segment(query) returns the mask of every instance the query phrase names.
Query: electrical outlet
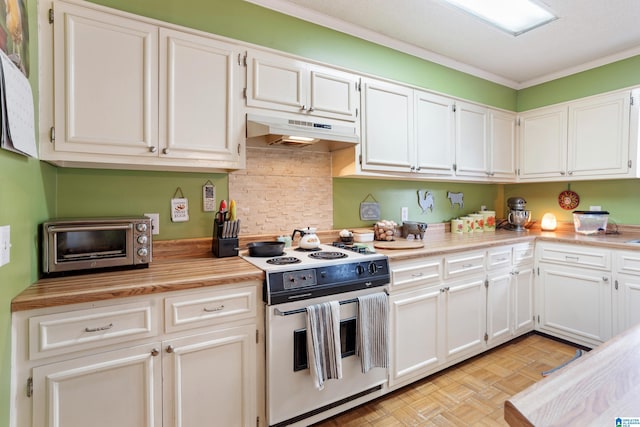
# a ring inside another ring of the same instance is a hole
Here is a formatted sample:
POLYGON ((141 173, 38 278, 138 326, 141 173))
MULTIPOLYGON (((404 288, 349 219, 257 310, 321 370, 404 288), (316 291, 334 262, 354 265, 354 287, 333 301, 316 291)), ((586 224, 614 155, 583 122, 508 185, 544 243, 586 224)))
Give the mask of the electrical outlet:
POLYGON ((402 207, 401 210, 401 220, 403 221, 407 221, 408 219, 408 207, 402 207))
POLYGON ((601 206, 591 205, 589 209, 591 211, 602 211, 602 210, 601 206))
POLYGON ((10 239, 10 227, 11 226, 8 225, 0 227, 0 266, 10 263, 10 250, 11 246, 10 239))
POLYGON ((152 229, 152 235, 156 235, 159 234, 159 213, 145 213, 144 216, 148 217, 151 219, 152 229))

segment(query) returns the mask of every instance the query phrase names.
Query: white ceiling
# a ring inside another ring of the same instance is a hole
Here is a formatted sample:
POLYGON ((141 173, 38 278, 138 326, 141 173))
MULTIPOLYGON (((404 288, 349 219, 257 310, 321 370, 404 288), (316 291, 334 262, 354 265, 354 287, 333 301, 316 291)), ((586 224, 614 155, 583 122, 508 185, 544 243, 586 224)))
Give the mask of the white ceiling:
POLYGON ((515 37, 474 18, 440 0, 246 0, 252 3, 368 40, 468 73, 514 88, 519 89, 640 54, 640 0, 547 0, 539 1, 559 17, 556 21, 515 37))

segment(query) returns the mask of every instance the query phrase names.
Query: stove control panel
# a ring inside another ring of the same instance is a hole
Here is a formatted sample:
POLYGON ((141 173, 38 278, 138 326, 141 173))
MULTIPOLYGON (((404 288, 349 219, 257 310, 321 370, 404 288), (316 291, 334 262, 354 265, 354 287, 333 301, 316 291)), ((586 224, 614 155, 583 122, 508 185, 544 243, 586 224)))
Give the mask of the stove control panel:
POLYGON ((306 270, 302 270, 287 272, 283 274, 283 286, 285 290, 289 290, 298 288, 303 287, 312 286, 317 284, 316 270, 312 269, 308 269, 306 270))

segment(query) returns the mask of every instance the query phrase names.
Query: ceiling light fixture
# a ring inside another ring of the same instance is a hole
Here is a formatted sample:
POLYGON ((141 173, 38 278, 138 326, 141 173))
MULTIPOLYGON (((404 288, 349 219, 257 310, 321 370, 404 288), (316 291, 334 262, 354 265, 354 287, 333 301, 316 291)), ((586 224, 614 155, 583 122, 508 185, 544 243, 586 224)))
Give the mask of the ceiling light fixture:
POLYGON ((517 36, 528 31, 558 19, 555 15, 535 2, 530 0, 444 0, 449 3, 485 21, 514 36, 517 36))

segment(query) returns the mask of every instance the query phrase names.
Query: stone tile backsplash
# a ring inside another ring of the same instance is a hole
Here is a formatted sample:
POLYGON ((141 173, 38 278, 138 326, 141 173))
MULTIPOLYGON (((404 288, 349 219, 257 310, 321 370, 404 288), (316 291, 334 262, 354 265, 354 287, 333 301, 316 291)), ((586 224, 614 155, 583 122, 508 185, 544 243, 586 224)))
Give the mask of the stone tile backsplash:
POLYGON ((303 148, 295 149, 261 148, 247 147, 246 169, 229 174, 229 197, 236 200, 238 208, 237 213, 241 221, 241 234, 291 234, 295 228, 306 227, 315 227, 319 230, 333 229, 333 206, 331 164, 331 154, 327 152, 315 152, 307 151, 303 148))

